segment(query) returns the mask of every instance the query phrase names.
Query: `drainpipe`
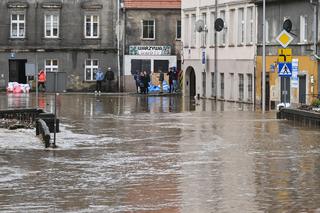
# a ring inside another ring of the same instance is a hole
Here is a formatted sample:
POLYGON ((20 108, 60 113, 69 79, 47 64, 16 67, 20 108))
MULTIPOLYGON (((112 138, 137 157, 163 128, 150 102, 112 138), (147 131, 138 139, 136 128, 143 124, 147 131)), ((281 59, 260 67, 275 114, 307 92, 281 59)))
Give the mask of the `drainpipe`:
POLYGON ((121 89, 121 75, 120 58, 120 0, 117 0, 117 61, 118 77, 118 90, 119 92, 123 91, 121 89))
MULTIPOLYGON (((218 35, 216 30, 214 30, 214 37, 215 49, 214 68, 214 82, 215 86, 214 84, 215 94, 214 94, 215 96, 215 100, 219 99, 218 98, 218 93, 217 89, 218 89, 217 83, 218 75, 218 67, 217 63, 218 53, 218 48, 217 35, 218 35)), ((219 18, 218 17, 218 0, 215 0, 215 19, 219 18)))
POLYGON ((266 59, 266 4, 265 0, 263 0, 263 39, 262 62, 262 113, 265 113, 265 109, 266 99, 265 101, 266 95, 266 59))

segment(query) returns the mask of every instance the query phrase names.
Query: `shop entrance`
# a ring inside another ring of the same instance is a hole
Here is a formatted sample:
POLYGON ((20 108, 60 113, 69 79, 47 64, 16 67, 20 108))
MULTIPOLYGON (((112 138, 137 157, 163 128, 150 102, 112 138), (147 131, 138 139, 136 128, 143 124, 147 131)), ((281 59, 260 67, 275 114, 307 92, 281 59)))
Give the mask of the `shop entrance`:
POLYGON ((26 84, 27 82, 27 80, 25 70, 25 65, 27 61, 28 60, 20 59, 18 60, 9 60, 9 82, 16 82, 26 84))

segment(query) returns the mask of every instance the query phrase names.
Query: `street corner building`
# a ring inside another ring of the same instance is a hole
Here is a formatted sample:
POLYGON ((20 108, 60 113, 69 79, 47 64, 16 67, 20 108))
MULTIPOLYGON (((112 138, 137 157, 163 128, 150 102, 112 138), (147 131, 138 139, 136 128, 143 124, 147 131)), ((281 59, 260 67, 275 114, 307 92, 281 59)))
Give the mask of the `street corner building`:
MULTIPOLYGON (((319 89, 319 52, 317 47, 319 40, 319 27, 318 23, 319 17, 319 2, 315 0, 307 1, 294 0, 286 1, 276 1, 266 0, 266 18, 265 22, 266 30, 266 78, 265 97, 266 109, 275 109, 279 103, 290 103, 292 107, 304 104, 310 104, 314 98, 318 97, 319 89), (289 36, 292 37, 292 42, 286 47, 281 46, 278 39, 284 29, 283 25, 286 20, 290 20, 293 28, 289 29, 289 36), (281 70, 283 62, 290 64, 291 77, 281 77, 281 70)), ((259 28, 258 35, 257 55, 256 66, 256 103, 261 106, 262 100, 262 60, 263 50, 262 46, 263 40, 263 33, 262 29, 263 23, 262 13, 263 11, 262 0, 257 0, 255 3, 258 9, 258 24, 259 28)))
POLYGON ((60 90, 67 91, 92 91, 95 87, 95 73, 100 66, 105 72, 109 66, 111 67, 116 80, 109 82, 112 87, 105 85, 105 89, 118 90, 119 74, 117 39, 116 27, 117 21, 118 4, 117 0, 93 0, 89 1, 79 0, 57 0, 53 1, 47 0, 0 0, 0 61, 1 65, 0 72, 0 87, 4 88, 8 82, 26 83, 34 78, 26 76, 25 64, 33 64, 37 70, 44 69, 47 74, 47 88, 51 88, 53 84, 52 74, 56 72, 58 76, 60 90))
MULTIPOLYGON (((124 73, 123 78, 124 91, 131 92, 136 91, 135 80, 134 82, 133 74, 143 71, 150 73, 151 79, 151 83, 154 85, 159 85, 159 71, 167 72, 172 67, 176 67, 179 71, 181 68, 181 58, 180 54, 181 50, 181 0, 124 0, 121 6, 121 38, 123 58, 122 68, 124 73)), ((167 75, 165 75, 167 81, 167 75)))
POLYGON ((182 39, 183 43, 182 62, 182 69, 184 73, 184 80, 183 82, 184 94, 192 97, 196 95, 206 98, 212 98, 217 100, 237 102, 254 103, 254 83, 255 63, 256 45, 257 23, 257 10, 256 5, 249 0, 238 1, 230 0, 220 0, 215 3, 215 1, 204 1, 184 0, 182 3, 182 39), (221 18, 225 24, 220 31, 215 30, 215 22, 217 18, 221 18))

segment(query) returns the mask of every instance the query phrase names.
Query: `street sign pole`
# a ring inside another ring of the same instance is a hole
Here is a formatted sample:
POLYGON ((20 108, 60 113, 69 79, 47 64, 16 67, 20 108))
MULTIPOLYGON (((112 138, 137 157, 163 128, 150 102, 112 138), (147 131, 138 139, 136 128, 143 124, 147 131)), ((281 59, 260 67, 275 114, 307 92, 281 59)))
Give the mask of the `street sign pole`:
POLYGON ((266 4, 265 0, 263 0, 263 48, 262 53, 263 51, 262 62, 262 113, 265 113, 265 106, 266 102, 265 97, 266 99, 266 81, 265 83, 266 77, 266 4))

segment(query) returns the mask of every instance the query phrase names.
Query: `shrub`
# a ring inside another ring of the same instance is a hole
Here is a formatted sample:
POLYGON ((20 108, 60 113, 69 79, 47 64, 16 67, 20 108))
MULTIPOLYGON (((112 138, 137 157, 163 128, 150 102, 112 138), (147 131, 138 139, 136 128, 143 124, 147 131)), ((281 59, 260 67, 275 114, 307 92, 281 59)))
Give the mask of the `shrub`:
POLYGON ((316 107, 320 107, 320 99, 314 99, 311 104, 312 106, 316 107))

